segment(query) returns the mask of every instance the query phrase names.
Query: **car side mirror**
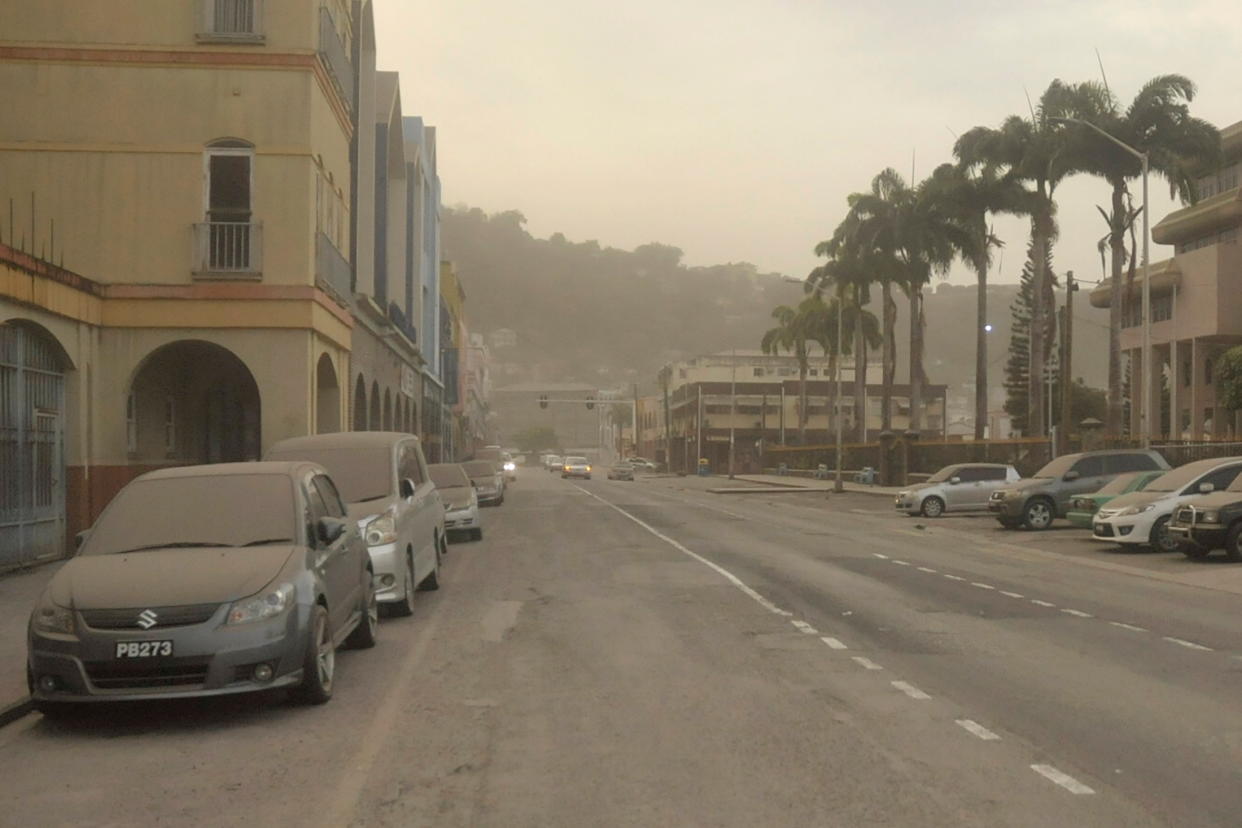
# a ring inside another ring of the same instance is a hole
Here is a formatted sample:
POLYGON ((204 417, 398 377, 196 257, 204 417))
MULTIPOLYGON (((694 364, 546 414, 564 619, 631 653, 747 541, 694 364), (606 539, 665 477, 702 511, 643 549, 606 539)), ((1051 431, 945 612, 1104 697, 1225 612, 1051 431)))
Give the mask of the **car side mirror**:
POLYGON ((1198 490, 1200 493, 1207 494, 1215 491, 1215 485, 1210 482, 1203 482, 1199 484, 1198 490))
POLYGON ((80 549, 88 538, 90 533, 90 529, 86 529, 75 534, 75 549, 80 549))
POLYGON ((404 499, 409 499, 414 496, 416 487, 414 483, 411 479, 406 478, 401 480, 399 484, 399 496, 404 499))
POLYGON ((955 476, 950 478, 948 482, 952 485, 956 485, 961 483, 961 477, 955 476))
POLYGON ((345 521, 330 516, 326 516, 318 519, 315 526, 318 540, 324 544, 330 544, 334 543, 344 535, 347 529, 347 525, 345 521))
POLYGON ((1070 470, 1063 475, 1063 480, 1067 482, 1071 482, 1079 479, 1081 475, 1078 471, 1074 470, 1070 470))

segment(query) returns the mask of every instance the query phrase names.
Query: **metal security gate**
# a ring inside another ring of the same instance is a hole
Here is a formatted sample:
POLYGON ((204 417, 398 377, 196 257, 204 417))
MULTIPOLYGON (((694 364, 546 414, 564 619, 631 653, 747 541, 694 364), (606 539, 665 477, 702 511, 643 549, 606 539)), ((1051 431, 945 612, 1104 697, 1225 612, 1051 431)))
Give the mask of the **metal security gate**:
POLYGON ((63 435, 64 421, 64 369, 56 347, 44 337, 20 325, 0 324, 0 569, 45 558, 60 557, 65 553, 65 512, 63 435))

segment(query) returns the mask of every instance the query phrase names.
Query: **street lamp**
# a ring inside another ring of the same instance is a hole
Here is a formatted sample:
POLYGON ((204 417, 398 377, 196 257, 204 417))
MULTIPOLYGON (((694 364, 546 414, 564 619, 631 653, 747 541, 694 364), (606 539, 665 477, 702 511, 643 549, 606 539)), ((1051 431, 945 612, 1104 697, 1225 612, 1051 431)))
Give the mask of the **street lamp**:
MULTIPOLYGON (((1142 368, 1147 377, 1141 377, 1143 396, 1141 411, 1141 436, 1143 447, 1149 447, 1152 428, 1152 393, 1155 382, 1152 368, 1151 339, 1151 297, 1149 239, 1149 217, 1150 207, 1148 197, 1149 158, 1147 153, 1140 151, 1086 120, 1073 117, 1052 117, 1051 121, 1055 123, 1072 123, 1086 126, 1109 140, 1140 160, 1142 172, 1143 214, 1143 283, 1142 306, 1143 323, 1142 328, 1142 368)), ((1120 301, 1120 297, 1114 294, 1111 301, 1120 301)))

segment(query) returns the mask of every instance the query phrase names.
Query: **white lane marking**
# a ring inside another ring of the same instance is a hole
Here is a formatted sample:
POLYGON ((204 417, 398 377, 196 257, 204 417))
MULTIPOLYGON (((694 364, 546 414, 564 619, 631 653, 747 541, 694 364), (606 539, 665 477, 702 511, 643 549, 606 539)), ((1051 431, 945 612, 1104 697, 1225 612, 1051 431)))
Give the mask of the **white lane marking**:
POLYGON ((903 681, 894 681, 890 684, 913 699, 920 700, 926 700, 932 698, 928 694, 908 683, 903 681))
POLYGON ((1082 618, 1094 618, 1092 614, 1077 610, 1076 609, 1062 608, 1060 612, 1082 618))
POLYGON ((1147 632, 1146 628, 1141 627, 1121 622, 1111 621, 1110 624, 1117 627, 1128 630, 1138 632, 1147 632))
POLYGON ((872 553, 873 555, 874 556, 880 559, 888 560, 889 558, 890 557, 881 553, 872 553))
POLYGON ((1197 643, 1174 637, 1164 636, 1163 640, 1180 645, 1181 646, 1201 651, 1213 651, 1213 648, 1198 644, 1197 643))
POLYGON ((1005 591, 1001 591, 1001 594, 1011 598, 1020 599, 1024 598, 1024 595, 1015 592, 1005 591))
POLYGON ((861 666, 868 670, 883 670, 882 666, 865 657, 859 656, 853 656, 852 659, 861 666))
POLYGON ((842 642, 834 637, 824 636, 820 640, 834 650, 843 650, 849 648, 842 642))
POLYGON ((1045 607, 1054 608, 1056 605, 1052 603, 1036 599, 1031 599, 1031 602, 1037 605, 1045 607))
POLYGON ((782 609, 747 585, 742 580, 726 569, 696 553, 620 507, 575 484, 570 484, 574 487, 629 519, 684 554, 716 571, 737 588, 772 613, 781 616, 792 616, 791 612, 782 609))
POLYGON ((971 582, 971 585, 978 588, 989 590, 993 590, 996 588, 993 586, 988 584, 976 582, 971 582))
POLYGON ((817 635, 818 631, 805 621, 797 620, 791 620, 791 624, 796 628, 802 632, 809 635, 817 635))
POLYGON ((1052 766, 1043 764, 1032 764, 1030 767, 1039 774, 1072 793, 1078 795, 1084 795, 1095 794, 1094 790, 1052 766))
POLYGON ((966 719, 956 720, 957 724, 972 734, 985 741, 992 740, 1000 740, 1000 736, 972 720, 966 719))
POLYGON ((912 566, 909 562, 902 560, 897 559, 893 559, 890 561, 894 564, 904 566, 912 566))
POLYGON ((926 572, 924 573, 938 574, 938 571, 932 568, 922 566, 917 567, 919 571, 926 572))
POLYGON ((947 579, 958 581, 965 581, 965 578, 950 574, 945 573, 944 576, 947 579))

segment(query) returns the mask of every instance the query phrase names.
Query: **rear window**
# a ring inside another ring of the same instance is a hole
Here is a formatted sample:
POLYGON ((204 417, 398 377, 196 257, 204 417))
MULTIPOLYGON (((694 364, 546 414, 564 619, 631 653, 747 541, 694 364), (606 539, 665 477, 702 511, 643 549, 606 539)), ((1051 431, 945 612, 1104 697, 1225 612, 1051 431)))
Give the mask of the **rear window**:
POLYGON ((445 488, 467 487, 471 484, 468 475, 460 464, 434 464, 429 467, 429 474, 434 484, 439 488, 445 488))
POLYGON ((567 465, 586 465, 587 461, 585 457, 575 456, 565 457, 564 464, 567 465))

